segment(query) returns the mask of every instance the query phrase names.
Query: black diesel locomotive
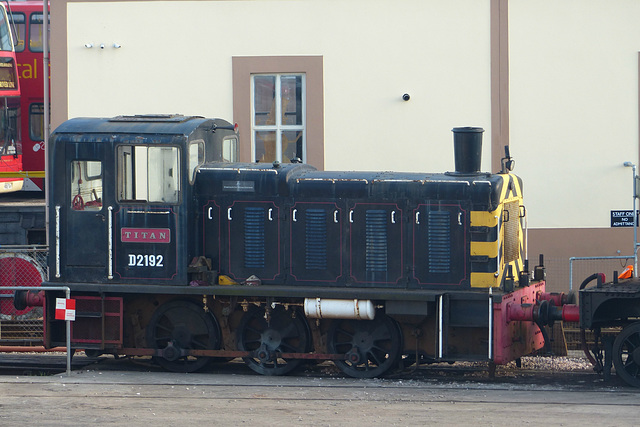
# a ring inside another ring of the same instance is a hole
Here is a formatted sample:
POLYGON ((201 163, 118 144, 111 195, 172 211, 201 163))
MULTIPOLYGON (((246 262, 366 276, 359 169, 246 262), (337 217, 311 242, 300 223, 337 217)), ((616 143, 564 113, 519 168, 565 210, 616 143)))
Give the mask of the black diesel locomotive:
MULTIPOLYGON (((108 119, 73 119, 59 126, 50 139, 49 245, 50 253, 48 286, 68 286, 77 305, 71 332, 72 346, 89 352, 152 356, 161 366, 174 371, 195 371, 214 359, 241 357, 256 372, 269 375, 288 373, 307 359, 330 359, 350 377, 380 376, 400 363, 469 360, 503 364, 544 347, 542 324, 576 314, 559 296, 545 293, 544 268, 540 265, 529 274, 524 255, 524 214, 521 179, 509 172, 514 161, 507 155, 499 174, 480 173, 482 128, 455 128, 454 133, 456 171, 438 174, 377 172, 323 172, 301 163, 237 163, 238 138, 233 126, 224 120, 177 116, 133 116, 108 119)), ((55 292, 46 292, 45 346, 65 345, 65 323, 55 317, 55 292)), ((25 305, 34 295, 20 294, 15 303, 25 305)))

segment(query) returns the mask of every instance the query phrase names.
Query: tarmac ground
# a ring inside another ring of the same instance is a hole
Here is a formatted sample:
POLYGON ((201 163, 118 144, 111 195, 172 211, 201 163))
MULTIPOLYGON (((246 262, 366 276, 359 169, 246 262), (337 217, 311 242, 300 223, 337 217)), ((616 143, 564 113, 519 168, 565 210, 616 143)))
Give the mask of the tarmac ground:
POLYGON ((494 425, 511 424, 583 426, 587 425, 618 426, 637 425, 640 390, 628 387, 615 377, 606 384, 598 374, 588 370, 573 371, 524 369, 517 371, 499 369, 493 380, 482 367, 431 367, 402 371, 381 379, 355 379, 345 377, 329 362, 309 367, 289 376, 262 376, 254 373, 239 361, 215 365, 201 373, 166 373, 148 360, 117 360, 111 357, 93 359, 75 355, 71 375, 65 374, 65 355, 37 355, 57 359, 59 372, 52 375, 26 369, 22 374, 1 368, 24 355, 0 354, 0 425, 6 426, 36 424, 44 426, 96 424, 133 425, 203 423, 210 425, 260 424, 269 426, 286 424, 327 426, 336 425, 494 425))

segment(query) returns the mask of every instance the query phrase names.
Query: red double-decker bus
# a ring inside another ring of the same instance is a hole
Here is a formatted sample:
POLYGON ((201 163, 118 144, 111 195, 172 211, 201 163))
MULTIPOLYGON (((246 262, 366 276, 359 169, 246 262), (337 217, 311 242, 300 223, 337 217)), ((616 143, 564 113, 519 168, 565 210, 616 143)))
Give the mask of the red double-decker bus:
MULTIPOLYGON (((44 171, 45 164, 44 143, 45 122, 44 117, 44 85, 43 54, 43 1, 11 1, 6 4, 14 40, 21 94, 20 101, 20 131, 22 143, 22 169, 27 172, 44 171)), ((25 178, 23 190, 40 192, 44 191, 44 179, 25 178)))
POLYGON ((23 170, 22 146, 20 136, 20 87, 18 79, 17 64, 9 20, 4 5, 0 5, 0 140, 0 193, 17 191, 23 188, 23 178, 2 176, 7 173, 11 174, 23 170))

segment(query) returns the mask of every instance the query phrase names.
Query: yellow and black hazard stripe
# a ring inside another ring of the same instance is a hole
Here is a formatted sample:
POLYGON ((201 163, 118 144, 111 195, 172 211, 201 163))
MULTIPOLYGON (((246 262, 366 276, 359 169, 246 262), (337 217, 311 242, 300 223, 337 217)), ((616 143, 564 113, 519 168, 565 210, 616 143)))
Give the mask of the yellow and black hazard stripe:
POLYGON ((470 280, 471 287, 481 288, 496 287, 503 287, 510 271, 516 281, 519 272, 523 270, 523 248, 524 244, 522 224, 520 218, 522 211, 522 182, 517 176, 510 174, 500 175, 503 180, 498 207, 492 211, 471 211, 470 233, 471 237, 470 250, 471 271, 470 280))

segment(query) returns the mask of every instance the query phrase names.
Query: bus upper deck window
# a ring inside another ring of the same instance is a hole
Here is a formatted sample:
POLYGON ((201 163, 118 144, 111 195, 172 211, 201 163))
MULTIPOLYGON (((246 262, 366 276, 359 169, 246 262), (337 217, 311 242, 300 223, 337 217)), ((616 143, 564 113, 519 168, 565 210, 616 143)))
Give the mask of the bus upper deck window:
POLYGON ((12 12, 9 20, 13 22, 12 31, 14 42, 15 51, 20 52, 24 51, 25 47, 26 30, 25 13, 12 12))
MULTIPOLYGON (((29 47, 32 52, 42 52, 43 50, 42 36, 43 30, 43 13, 33 13, 30 18, 29 29, 29 47)), ((48 40, 50 40, 50 34, 48 34, 48 40)), ((49 27, 48 27, 50 32, 50 25, 49 27)), ((50 46, 50 43, 47 44, 50 46)))
POLYGON ((5 51, 13 51, 14 49, 9 24, 5 18, 4 13, 0 13, 0 50, 5 51))

